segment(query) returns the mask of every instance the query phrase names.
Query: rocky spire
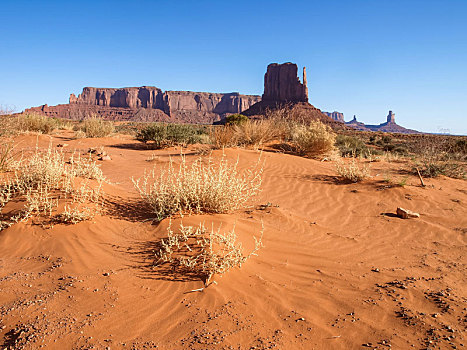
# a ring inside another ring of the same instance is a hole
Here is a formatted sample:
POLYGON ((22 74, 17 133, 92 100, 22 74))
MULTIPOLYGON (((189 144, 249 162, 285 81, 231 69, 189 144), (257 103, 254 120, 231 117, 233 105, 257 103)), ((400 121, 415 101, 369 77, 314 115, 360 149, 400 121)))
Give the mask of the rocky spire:
POLYGON ((394 113, 391 111, 389 111, 389 113, 387 117, 387 123, 395 123, 395 113, 394 113))
POLYGON ((303 67, 303 84, 304 94, 306 97, 306 101, 308 101, 308 93, 307 80, 306 71, 306 67, 303 67))

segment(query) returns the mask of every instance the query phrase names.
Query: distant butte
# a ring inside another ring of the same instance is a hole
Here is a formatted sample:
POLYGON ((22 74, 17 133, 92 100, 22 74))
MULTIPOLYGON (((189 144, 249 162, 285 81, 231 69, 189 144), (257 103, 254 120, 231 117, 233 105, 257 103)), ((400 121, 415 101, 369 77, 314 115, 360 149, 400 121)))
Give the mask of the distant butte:
POLYGON ((418 131, 410 129, 405 128, 397 124, 395 120, 395 113, 390 110, 386 118, 386 122, 378 125, 373 125, 365 124, 358 121, 355 115, 352 120, 348 122, 345 122, 343 113, 337 112, 322 112, 334 120, 342 123, 348 126, 358 130, 365 131, 380 131, 385 132, 404 133, 408 134, 419 133, 418 131))
POLYGON ((390 111, 386 122, 379 125, 367 125, 356 120, 345 122, 343 113, 337 112, 323 112, 309 103, 306 69, 304 66, 302 82, 298 76, 298 66, 290 61, 282 64, 272 63, 268 65, 264 78, 264 91, 262 96, 254 95, 242 95, 237 92, 227 93, 218 93, 183 91, 163 91, 159 88, 152 86, 113 88, 107 88, 85 87, 79 95, 70 94, 69 103, 55 106, 44 105, 27 109, 24 112, 34 112, 56 117, 80 120, 93 115, 109 120, 122 121, 160 122, 203 124, 210 124, 222 122, 226 116, 237 113, 241 113, 255 119, 267 117, 269 111, 284 107, 292 109, 287 117, 300 119, 301 121, 318 119, 336 128, 346 128, 350 127, 360 130, 365 130, 407 133, 417 133, 417 131, 404 128, 396 124, 394 112, 390 111))
POLYGON ((53 106, 44 105, 28 109, 24 112, 38 112, 54 117, 74 119, 81 119, 94 114, 108 120, 120 120, 206 124, 211 124, 230 114, 240 113, 262 99, 258 95, 243 95, 236 92, 228 93, 217 93, 182 91, 164 91, 154 86, 144 86, 140 87, 106 88, 85 87, 78 97, 71 93, 68 104, 53 106))
POLYGON ((306 68, 303 68, 303 82, 300 82, 298 75, 298 68, 296 64, 288 62, 283 64, 273 63, 268 65, 264 78, 264 92, 262 96, 262 100, 256 103, 246 110, 242 114, 252 117, 261 117, 267 115, 268 111, 284 107, 292 109, 291 117, 296 116, 303 120, 310 120, 317 119, 339 128, 342 126, 331 118, 309 103, 306 68))

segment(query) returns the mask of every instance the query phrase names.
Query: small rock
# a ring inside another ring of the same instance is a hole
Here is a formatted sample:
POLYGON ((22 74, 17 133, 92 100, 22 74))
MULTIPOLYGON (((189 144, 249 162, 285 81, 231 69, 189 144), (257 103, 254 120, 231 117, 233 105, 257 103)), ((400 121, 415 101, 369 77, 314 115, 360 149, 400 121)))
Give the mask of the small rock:
POLYGON ((107 161, 111 160, 111 157, 109 155, 105 155, 101 157, 98 159, 102 161, 107 161))
POLYGON ((419 218, 420 216, 420 214, 411 211, 400 207, 398 207, 397 210, 397 216, 404 219, 415 218, 419 218))
POLYGON ((110 274, 111 273, 107 272, 102 275, 104 276, 110 276, 110 274))
POLYGON ((57 143, 57 147, 61 148, 62 147, 66 147, 69 145, 65 143, 61 144, 62 143, 58 144, 57 143))
POLYGON ((296 320, 296 322, 301 321, 305 321, 305 318, 303 317, 299 318, 296 320))

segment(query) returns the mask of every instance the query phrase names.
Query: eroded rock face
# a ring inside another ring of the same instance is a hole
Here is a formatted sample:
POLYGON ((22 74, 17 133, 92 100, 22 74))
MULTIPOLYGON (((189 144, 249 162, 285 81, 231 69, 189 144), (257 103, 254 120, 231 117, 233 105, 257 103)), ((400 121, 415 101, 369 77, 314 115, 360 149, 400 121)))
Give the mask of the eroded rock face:
POLYGON ((142 86, 144 87, 112 88, 104 88, 84 87, 82 93, 77 97, 73 94, 70 95, 69 104, 78 104, 95 105, 111 107, 130 108, 145 108, 162 109, 163 105, 163 93, 161 89, 154 87, 142 86))
POLYGON ((216 115, 220 117, 228 114, 239 113, 247 109, 252 105, 260 100, 260 96, 250 95, 242 95, 238 93, 216 93, 181 91, 163 91, 157 87, 145 86, 141 87, 132 87, 116 89, 112 88, 103 88, 85 87, 80 95, 70 94, 69 104, 102 106, 106 107, 138 109, 142 108, 153 109, 159 109, 169 116, 186 118, 185 122, 192 122, 196 121, 196 116, 203 118, 209 115, 212 119, 216 119, 216 115))
POLYGON ((322 112, 333 119, 333 120, 344 123, 344 114, 339 112, 333 111, 335 112, 324 112, 324 111, 322 112))
POLYGON ((303 83, 301 83, 297 75, 298 70, 297 65, 289 62, 289 63, 280 64, 274 63, 268 65, 264 80, 264 92, 262 96, 262 101, 269 102, 267 101, 282 102, 308 102, 308 91, 306 79, 306 68, 303 69, 303 83))
POLYGON ((71 94, 67 105, 49 106, 45 105, 28 109, 27 112, 36 112, 55 117, 78 119, 91 115, 98 115, 104 119, 117 120, 152 121, 209 124, 219 120, 229 114, 240 113, 262 99, 256 95, 242 95, 238 93, 216 93, 181 91, 163 91, 156 87, 144 86, 142 87, 112 88, 103 88, 85 87, 79 96, 71 94))
POLYGON ((396 123, 395 120, 395 113, 394 113, 391 111, 389 111, 389 113, 387 117, 387 123, 396 123))

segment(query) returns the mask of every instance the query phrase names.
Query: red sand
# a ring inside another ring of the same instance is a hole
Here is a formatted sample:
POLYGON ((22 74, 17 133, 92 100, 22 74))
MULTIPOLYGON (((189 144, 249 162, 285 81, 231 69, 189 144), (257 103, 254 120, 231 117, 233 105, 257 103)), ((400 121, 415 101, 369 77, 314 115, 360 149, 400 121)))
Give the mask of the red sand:
MULTIPOLYGON (((265 161, 262 191, 252 203, 254 209, 219 215, 196 215, 172 220, 174 230, 182 222, 186 225, 221 225, 225 230, 235 227, 247 250, 264 223, 263 248, 242 266, 214 279, 217 283, 200 292, 189 292, 204 285, 201 281, 172 275, 153 268, 155 242, 166 236, 167 219, 156 225, 146 220, 149 216, 136 205, 137 195, 129 178, 140 176, 154 165, 165 166, 169 153, 177 156, 179 150, 142 150, 137 142, 126 136, 112 138, 73 140, 60 136, 22 136, 14 139, 19 148, 34 148, 37 139, 40 147, 66 142, 68 151, 103 145, 113 160, 102 162, 102 169, 112 184, 104 186, 107 196, 106 213, 89 222, 43 228, 30 222, 16 224, 0 233, 0 348, 37 349, 259 349, 388 349, 449 349, 466 345, 467 307, 466 249, 467 217, 467 188, 466 181, 444 178, 426 180, 427 188, 420 187, 417 177, 409 176, 406 187, 389 187, 383 180, 388 172, 401 179, 401 163, 372 162, 372 178, 360 184, 343 184, 336 180, 333 164, 279 153, 263 152, 262 156, 265 161), (403 220, 394 216, 398 206, 421 213, 420 219, 403 220), (159 156, 153 163, 146 160, 154 153, 159 156), (271 207, 258 207, 269 202, 271 207)), ((231 161, 239 158, 240 168, 246 168, 258 160, 259 153, 251 150, 229 149, 224 152, 231 161)), ((223 151, 214 151, 214 157, 219 157, 223 151)))

